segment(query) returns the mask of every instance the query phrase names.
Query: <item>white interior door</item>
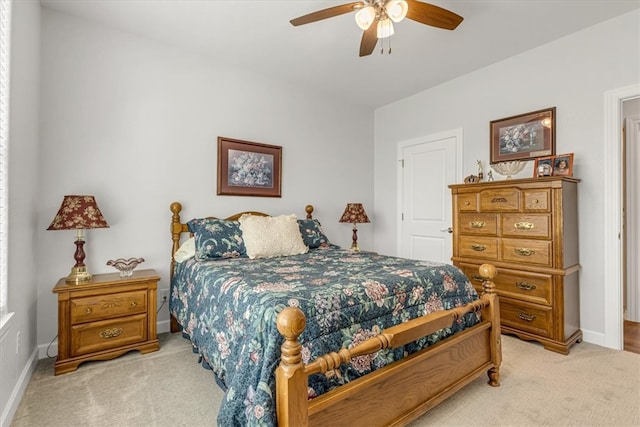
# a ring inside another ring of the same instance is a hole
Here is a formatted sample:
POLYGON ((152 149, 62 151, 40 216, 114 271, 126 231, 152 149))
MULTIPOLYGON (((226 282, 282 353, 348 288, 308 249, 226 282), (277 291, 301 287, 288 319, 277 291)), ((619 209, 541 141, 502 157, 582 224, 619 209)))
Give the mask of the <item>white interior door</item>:
POLYGON ((399 152, 400 212, 399 253, 401 257, 447 263, 451 263, 452 249, 452 237, 449 230, 452 225, 451 215, 452 211, 450 191, 448 185, 457 182, 462 139, 462 130, 455 130, 399 144, 399 152))
POLYGON ((625 318, 631 321, 640 322, 640 253, 639 247, 640 223, 640 197, 638 193, 640 189, 640 172, 638 168, 640 161, 640 116, 626 119, 626 154, 627 158, 626 179, 627 204, 626 209, 626 253, 627 257, 626 262, 626 286, 627 310, 625 318))

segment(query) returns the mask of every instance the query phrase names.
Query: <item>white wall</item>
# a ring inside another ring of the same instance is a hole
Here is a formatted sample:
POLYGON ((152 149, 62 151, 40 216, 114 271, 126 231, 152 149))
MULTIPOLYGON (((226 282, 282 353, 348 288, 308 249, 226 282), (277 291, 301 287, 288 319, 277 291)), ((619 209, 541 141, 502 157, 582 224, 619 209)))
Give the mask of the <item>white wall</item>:
MULTIPOLYGON (((373 216, 373 112, 281 81, 268 80, 256 72, 230 68, 222 63, 43 8, 40 182, 41 196, 38 208, 38 250, 35 255, 38 265, 38 343, 43 347, 56 335, 57 303, 51 289, 59 278, 67 275, 73 263, 74 231, 45 231, 66 194, 93 194, 111 228, 87 231, 85 249, 90 273, 112 272, 105 261, 118 257, 143 257, 147 260, 140 268, 155 268, 162 277, 159 288, 167 288, 170 256, 169 204, 175 200, 184 203, 184 221, 196 216, 216 215, 225 216, 244 210, 259 210, 271 213, 295 213, 302 217, 306 203, 316 205, 316 216, 333 242, 345 246, 350 245, 351 227, 337 222, 347 202, 362 201, 373 216), (217 136, 228 137, 283 146, 282 198, 216 196, 217 136)), ((363 248, 372 245, 372 228, 363 226, 360 235, 363 248)), ((166 306, 159 315, 161 322, 169 319, 166 306)))
POLYGON ((8 290, 8 310, 14 313, 8 330, 1 341, 0 356, 0 426, 11 420, 37 361, 36 342, 36 313, 38 301, 37 279, 38 259, 36 240, 38 183, 38 117, 40 38, 40 6, 38 1, 22 1, 12 3, 10 110, 9 175, 9 225, 8 290))
MULTIPOLYGON (((553 106, 557 107, 557 135, 556 154, 575 152, 574 176, 583 179, 579 186, 579 201, 581 319, 585 340, 598 343, 602 342, 604 331, 604 289, 605 279, 603 271, 604 204, 602 172, 604 153, 607 148, 603 143, 604 125, 604 92, 636 83, 640 80, 639 58, 640 46, 640 11, 634 11, 495 64, 393 104, 377 109, 375 116, 375 210, 378 218, 374 225, 375 247, 379 252, 394 253, 396 246, 396 148, 397 142, 456 128, 464 128, 464 167, 466 175, 476 171, 476 160, 489 161, 489 124, 491 120, 553 106)), ((532 176, 532 166, 528 166, 518 177, 532 176)))

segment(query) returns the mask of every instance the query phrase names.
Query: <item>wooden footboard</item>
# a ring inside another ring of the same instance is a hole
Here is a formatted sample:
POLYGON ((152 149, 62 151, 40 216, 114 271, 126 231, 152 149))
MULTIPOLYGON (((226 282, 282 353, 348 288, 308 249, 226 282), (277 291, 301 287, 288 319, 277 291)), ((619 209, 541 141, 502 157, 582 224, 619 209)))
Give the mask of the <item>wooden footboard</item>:
POLYGON ((455 309, 433 313, 387 329, 379 335, 369 339, 354 347, 325 355, 306 365, 302 361, 302 347, 298 340, 305 327, 306 320, 301 310, 290 307, 286 308, 278 315, 277 328, 286 339, 281 348, 281 362, 276 372, 276 401, 279 426, 310 426, 347 425, 351 426, 406 425, 463 387, 487 372, 490 386, 499 386, 499 369, 501 362, 501 343, 498 300, 492 279, 496 276, 496 267, 485 263, 479 270, 484 279, 484 291, 479 300, 455 309), (451 325, 460 317, 472 311, 481 311, 482 322, 429 347, 311 400, 307 396, 308 377, 313 374, 322 374, 350 361, 354 357, 374 353, 382 349, 399 347, 451 325))

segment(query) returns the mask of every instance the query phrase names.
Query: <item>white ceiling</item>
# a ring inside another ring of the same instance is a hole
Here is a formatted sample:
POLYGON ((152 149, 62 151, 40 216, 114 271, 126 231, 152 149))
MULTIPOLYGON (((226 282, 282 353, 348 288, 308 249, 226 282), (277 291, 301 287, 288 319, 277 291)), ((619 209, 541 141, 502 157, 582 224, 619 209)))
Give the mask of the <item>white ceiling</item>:
POLYGON ((352 13, 297 27, 290 25, 289 20, 314 11, 342 4, 348 1, 256 0, 40 0, 44 6, 95 21, 195 52, 210 56, 223 63, 243 67, 340 97, 345 96, 367 107, 375 108, 400 99, 608 19, 640 8, 640 0, 434 0, 430 2, 460 15, 465 19, 455 31, 436 29, 407 19, 395 26, 395 35, 391 37, 392 54, 380 54, 379 45, 371 56, 360 58, 358 52, 362 32, 356 25, 352 13))

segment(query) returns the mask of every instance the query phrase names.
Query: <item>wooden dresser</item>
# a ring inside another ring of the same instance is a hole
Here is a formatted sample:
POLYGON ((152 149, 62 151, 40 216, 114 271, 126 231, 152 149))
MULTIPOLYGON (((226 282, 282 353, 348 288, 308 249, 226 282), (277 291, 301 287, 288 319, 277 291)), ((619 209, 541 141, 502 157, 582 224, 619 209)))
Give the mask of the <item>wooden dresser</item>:
POLYGON ((90 282, 79 284, 66 284, 64 278, 60 279, 52 291, 58 295, 58 354, 55 366, 55 375, 66 373, 76 370, 81 362, 93 360, 105 360, 114 358, 132 350, 138 350, 143 353, 159 350, 159 344, 156 333, 156 302, 157 284, 160 278, 153 270, 134 271, 132 278, 121 278, 119 273, 95 274, 90 282))
POLYGON ((494 280, 500 300, 502 332, 542 343, 546 349, 568 355, 570 346, 582 339, 580 327, 577 192, 578 179, 562 177, 546 177, 531 179, 516 179, 469 184, 451 185, 453 208, 453 263, 464 271, 480 292, 482 281, 477 273, 479 265, 487 262, 495 264, 499 272, 494 280))

